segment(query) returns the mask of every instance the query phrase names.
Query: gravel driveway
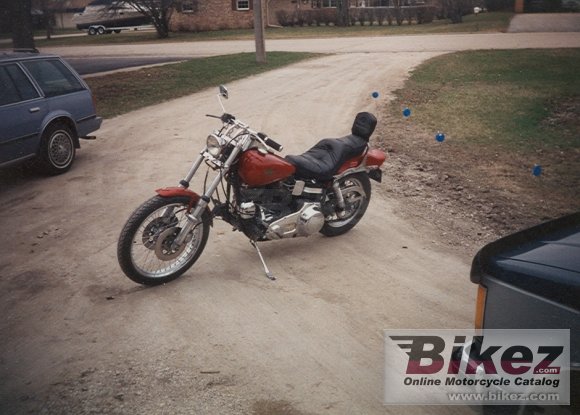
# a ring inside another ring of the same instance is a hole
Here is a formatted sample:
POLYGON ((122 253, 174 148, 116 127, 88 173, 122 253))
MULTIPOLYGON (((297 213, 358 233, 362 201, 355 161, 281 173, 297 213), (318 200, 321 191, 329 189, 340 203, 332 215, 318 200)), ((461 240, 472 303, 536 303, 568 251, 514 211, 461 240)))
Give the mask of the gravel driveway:
MULTIPOLYGON (((203 256, 189 272, 169 285, 145 289, 124 278, 116 262, 117 235, 130 212, 162 186, 176 184, 216 123, 203 115, 219 111, 213 89, 105 121, 96 141, 85 143, 72 170, 63 176, 42 178, 16 172, 0 172, 0 276, 0 353, 0 413, 79 414, 99 413, 138 414, 422 414, 473 413, 469 407, 383 407, 383 328, 471 328, 476 288, 469 281, 469 266, 473 250, 452 251, 430 223, 405 221, 392 213, 402 207, 385 196, 381 186, 373 183, 373 197, 366 216, 352 232, 337 238, 314 237, 263 244, 263 252, 278 281, 266 280, 258 258, 246 238, 217 221, 203 256)), ((356 112, 376 108, 370 92, 380 91, 382 101, 403 84, 410 70, 426 59, 449 50, 476 47, 579 47, 579 35, 539 37, 504 35, 463 35, 271 42, 270 49, 297 49, 306 44, 316 51, 333 50, 336 54, 231 83, 227 110, 286 145, 286 154, 302 152, 321 138, 346 135, 356 112)), ((242 42, 163 46, 167 53, 210 53, 209 44, 214 44, 217 53, 244 47, 242 42)), ((125 54, 160 53, 157 48, 126 47, 125 54)), ((120 46, 110 52, 123 53, 120 46)))

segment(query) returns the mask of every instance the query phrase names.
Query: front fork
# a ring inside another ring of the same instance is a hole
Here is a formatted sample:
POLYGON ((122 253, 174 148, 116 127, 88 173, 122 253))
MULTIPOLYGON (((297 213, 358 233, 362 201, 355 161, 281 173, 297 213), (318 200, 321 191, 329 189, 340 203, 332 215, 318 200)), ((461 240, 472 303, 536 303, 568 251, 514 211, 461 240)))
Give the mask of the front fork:
MULTIPOLYGON (((207 208, 211 199, 211 196, 217 188, 224 176, 229 170, 231 166, 237 158, 242 149, 241 145, 237 145, 232 151, 219 173, 214 179, 204 193, 200 198, 192 212, 186 215, 187 222, 174 241, 171 249, 175 249, 182 245, 186 239, 188 234, 202 221, 202 215, 207 208)), ((191 180, 204 160, 204 154, 208 148, 205 148, 195 161, 185 179, 180 182, 180 186, 184 187, 188 187, 191 180)))

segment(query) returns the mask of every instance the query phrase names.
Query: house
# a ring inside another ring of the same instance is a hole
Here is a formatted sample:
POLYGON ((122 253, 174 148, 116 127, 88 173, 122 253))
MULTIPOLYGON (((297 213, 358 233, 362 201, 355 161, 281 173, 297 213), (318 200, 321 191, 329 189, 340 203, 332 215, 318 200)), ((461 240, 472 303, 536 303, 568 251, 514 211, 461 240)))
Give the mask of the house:
MULTIPOLYGON (((178 31, 199 31, 252 28, 254 16, 254 0, 182 0, 172 16, 172 29, 178 31)), ((276 11, 283 10, 293 12, 301 7, 311 7, 311 0, 262 0, 263 14, 267 25, 279 25, 276 16, 276 11)))
POLYGON ((33 15, 40 16, 34 26, 40 26, 45 27, 46 17, 42 16, 49 15, 48 19, 52 20, 52 27, 56 29, 72 29, 77 27, 72 21, 74 14, 82 12, 91 0, 32 0, 32 9, 33 15))
MULTIPOLYGON (((253 27, 253 18, 254 0, 183 0, 172 17, 172 30, 179 31, 200 31, 249 28, 253 27)), ((295 22, 302 18, 307 25, 313 21, 335 22, 336 15, 337 0, 262 0, 263 13, 266 26, 272 26, 287 25, 289 21, 295 22)), ((395 4, 393 0, 349 0, 351 10, 392 9, 395 4)), ((400 0, 399 5, 403 8, 420 5, 425 5, 427 1, 417 0, 400 0)))

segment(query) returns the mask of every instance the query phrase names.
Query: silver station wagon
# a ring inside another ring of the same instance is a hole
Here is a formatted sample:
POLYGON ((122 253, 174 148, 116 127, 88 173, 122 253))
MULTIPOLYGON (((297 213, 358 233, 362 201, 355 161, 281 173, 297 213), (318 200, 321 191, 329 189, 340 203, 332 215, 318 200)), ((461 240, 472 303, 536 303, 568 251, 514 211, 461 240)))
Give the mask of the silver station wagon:
POLYGON ((58 56, 35 53, 0 53, 0 168, 27 160, 47 174, 60 174, 69 170, 74 161, 76 149, 80 148, 79 138, 92 139, 91 133, 99 129, 102 121, 96 114, 94 101, 89 87, 75 71, 58 56))

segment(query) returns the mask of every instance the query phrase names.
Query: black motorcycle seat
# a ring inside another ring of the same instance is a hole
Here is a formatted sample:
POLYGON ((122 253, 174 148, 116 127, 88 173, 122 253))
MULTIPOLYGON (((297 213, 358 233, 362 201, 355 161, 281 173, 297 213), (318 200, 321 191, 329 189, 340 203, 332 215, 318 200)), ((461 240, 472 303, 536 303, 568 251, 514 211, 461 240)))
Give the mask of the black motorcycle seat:
POLYGON ((296 176, 305 179, 314 179, 324 181, 331 180, 344 162, 365 152, 368 140, 353 134, 341 138, 331 139, 323 139, 305 153, 296 156, 290 155, 284 158, 296 167, 296 176))

